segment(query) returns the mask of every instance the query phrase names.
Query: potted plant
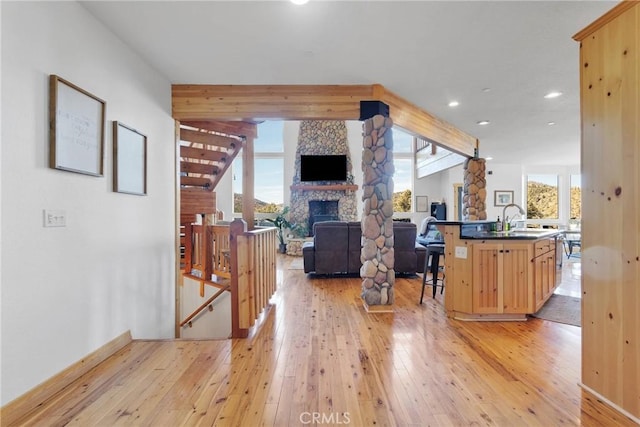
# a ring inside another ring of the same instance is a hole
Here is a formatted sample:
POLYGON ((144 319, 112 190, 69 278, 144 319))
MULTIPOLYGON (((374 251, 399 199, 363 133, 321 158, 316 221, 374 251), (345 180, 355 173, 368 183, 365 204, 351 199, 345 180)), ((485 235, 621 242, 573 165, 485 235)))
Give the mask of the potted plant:
POLYGON ((265 220, 273 224, 277 229, 277 234, 279 241, 279 253, 285 253, 286 251, 285 230, 295 228, 295 225, 290 223, 286 216, 289 211, 289 207, 285 206, 281 212, 277 214, 276 218, 265 218, 265 220))

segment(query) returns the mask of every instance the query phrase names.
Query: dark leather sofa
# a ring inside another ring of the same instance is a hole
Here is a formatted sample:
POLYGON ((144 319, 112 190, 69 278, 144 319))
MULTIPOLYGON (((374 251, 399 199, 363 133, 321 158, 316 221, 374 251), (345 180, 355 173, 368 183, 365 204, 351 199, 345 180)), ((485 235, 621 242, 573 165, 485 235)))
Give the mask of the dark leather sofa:
MULTIPOLYGON (((314 223, 314 240, 303 244, 303 260, 305 273, 327 274, 359 274, 362 263, 360 259, 361 251, 361 222, 331 221, 314 223)), ((424 268, 426 248, 416 242, 417 229, 415 224, 404 222, 394 222, 394 246, 395 264, 394 269, 396 273, 409 274, 422 273, 424 268)))

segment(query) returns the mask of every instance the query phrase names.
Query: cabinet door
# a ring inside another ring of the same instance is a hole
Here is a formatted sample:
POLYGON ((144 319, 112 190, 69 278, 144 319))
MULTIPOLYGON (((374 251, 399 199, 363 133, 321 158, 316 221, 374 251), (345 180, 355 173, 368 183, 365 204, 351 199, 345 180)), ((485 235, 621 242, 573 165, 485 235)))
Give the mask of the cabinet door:
POLYGON ((544 278, 543 288, 544 292, 544 298, 546 299, 551 296, 555 289, 556 277, 555 255, 556 254, 552 251, 543 256, 545 259, 543 263, 543 270, 542 274, 544 278))
POLYGON ((534 259, 534 296, 535 304, 534 311, 537 311, 551 295, 554 291, 556 286, 556 257, 555 250, 552 249, 546 253, 538 256, 534 259))
POLYGON ((533 287, 534 295, 534 307, 532 307, 531 312, 537 312, 542 306, 545 300, 545 296, 546 292, 544 289, 546 265, 545 259, 545 255, 541 255, 536 257, 533 262, 534 274, 534 283, 533 287))
POLYGON ((502 313, 502 294, 498 284, 502 282, 502 244, 482 244, 473 246, 473 313, 502 313))
POLYGON ((533 289, 530 285, 533 275, 529 265, 532 256, 530 251, 531 245, 527 244, 505 244, 502 251, 503 263, 502 289, 503 295, 503 313, 525 313, 529 311, 529 304, 533 297, 533 289))

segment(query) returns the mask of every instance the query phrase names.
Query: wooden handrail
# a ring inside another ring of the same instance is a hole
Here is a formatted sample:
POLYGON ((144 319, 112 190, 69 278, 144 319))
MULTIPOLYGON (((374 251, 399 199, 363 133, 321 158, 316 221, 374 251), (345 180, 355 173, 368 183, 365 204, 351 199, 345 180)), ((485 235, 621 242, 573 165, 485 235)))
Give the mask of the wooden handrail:
POLYGON ((276 290, 276 251, 277 243, 276 230, 273 226, 248 231, 246 221, 237 218, 230 225, 231 292, 232 338, 244 338, 248 336, 250 327, 254 326, 259 315, 269 307, 269 300, 276 290))
POLYGON ((185 234, 191 231, 191 236, 184 239, 187 246, 189 242, 193 242, 190 260, 185 261, 185 265, 190 264, 192 268, 199 271, 198 277, 191 275, 191 271, 183 271, 183 277, 190 277, 200 283, 200 296, 205 297, 205 285, 219 286, 216 282, 210 281, 212 273, 219 278, 225 278, 229 280, 216 294, 201 305, 192 313, 179 323, 179 327, 190 324, 191 320, 211 304, 220 295, 226 290, 230 291, 232 338, 248 337, 249 328, 255 325, 257 317, 269 307, 269 300, 276 290, 276 250, 277 244, 276 227, 261 227, 248 231, 245 220, 237 219, 229 225, 185 225, 185 234))
POLYGON ((211 297, 188 316, 180 323, 180 327, 182 327, 189 322, 203 310, 207 307, 211 305, 216 298, 226 291, 230 290, 230 285, 226 285, 226 286, 222 288, 211 297))

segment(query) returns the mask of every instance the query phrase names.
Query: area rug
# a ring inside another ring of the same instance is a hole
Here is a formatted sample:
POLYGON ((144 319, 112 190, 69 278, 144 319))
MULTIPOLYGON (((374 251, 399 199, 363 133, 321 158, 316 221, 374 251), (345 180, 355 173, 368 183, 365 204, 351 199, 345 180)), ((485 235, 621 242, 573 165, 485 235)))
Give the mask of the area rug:
POLYGON ((538 318, 555 322, 577 326, 581 326, 581 299, 579 298, 563 295, 553 294, 540 310, 531 316, 538 318))
POLYGON ((301 258, 297 258, 293 260, 292 260, 290 264, 288 269, 291 270, 303 270, 303 259, 301 258))

